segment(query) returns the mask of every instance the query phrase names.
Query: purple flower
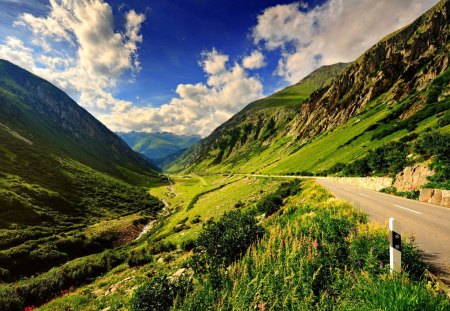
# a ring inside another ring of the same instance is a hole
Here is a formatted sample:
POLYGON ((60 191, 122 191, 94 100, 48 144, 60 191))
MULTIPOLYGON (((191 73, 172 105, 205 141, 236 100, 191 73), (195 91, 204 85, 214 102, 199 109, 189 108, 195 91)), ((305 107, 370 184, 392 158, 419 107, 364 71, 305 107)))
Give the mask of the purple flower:
POLYGON ((360 267, 361 267, 361 260, 358 260, 356 263, 357 266, 360 267))
POLYGON ((380 260, 379 265, 380 267, 384 267, 384 263, 381 261, 380 260))

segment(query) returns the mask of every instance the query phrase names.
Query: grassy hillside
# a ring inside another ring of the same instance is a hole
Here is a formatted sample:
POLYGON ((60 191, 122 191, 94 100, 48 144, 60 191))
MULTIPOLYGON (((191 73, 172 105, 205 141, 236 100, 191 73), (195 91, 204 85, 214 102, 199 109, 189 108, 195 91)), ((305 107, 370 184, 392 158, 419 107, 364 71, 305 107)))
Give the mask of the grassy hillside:
POLYGON ((89 228, 98 222, 122 219, 131 236, 141 229, 144 223, 154 216, 164 205, 148 193, 146 187, 160 182, 160 178, 149 163, 130 149, 123 141, 78 105, 64 93, 49 83, 8 62, 0 61, 0 282, 9 282, 39 273, 78 257, 100 252, 130 239, 118 230, 92 233, 89 228))
POLYGON ((198 167, 199 173, 204 165, 213 166, 227 163, 234 166, 238 163, 258 155, 270 145, 273 136, 282 128, 286 128, 295 117, 299 107, 311 94, 315 90, 325 85, 335 76, 343 70, 347 64, 339 63, 334 65, 324 66, 316 70, 297 84, 280 91, 268 97, 249 104, 244 109, 218 128, 209 136, 199 142, 177 157, 165 162, 163 168, 170 172, 177 171, 191 167, 198 167))
POLYGON ((450 56, 449 29, 450 1, 441 1, 435 7, 408 26, 385 38, 366 52, 354 62, 348 65, 333 79, 309 95, 299 88, 307 79, 273 96, 250 105, 184 154, 175 160, 166 170, 205 173, 267 173, 271 174, 325 173, 339 163, 348 164, 364 157, 387 143, 404 139, 413 144, 418 135, 423 136, 426 132, 436 130, 444 133, 449 131, 449 65, 450 56), (268 106, 277 108, 263 109, 256 114, 246 114, 246 109, 264 105, 268 101, 268 106), (283 100, 283 94, 293 102, 283 100))
MULTIPOLYGON (((390 276, 387 263, 389 254, 388 232, 383 226, 367 222, 365 215, 345 202, 335 199, 323 188, 311 181, 296 182, 272 185, 253 205, 246 202, 252 195, 241 196, 245 202, 238 210, 232 201, 226 203, 229 213, 218 214, 215 223, 201 218, 202 228, 195 237, 195 242, 186 243, 178 239, 174 245, 169 242, 170 236, 161 239, 157 248, 150 242, 160 232, 158 226, 143 240, 113 254, 119 262, 113 270, 89 284, 73 290, 63 292, 62 296, 42 306, 39 310, 63 310, 68 309, 97 310, 106 308, 136 310, 196 310, 200 307, 216 310, 244 309, 269 310, 370 310, 378 308, 385 310, 418 310, 422 309, 445 310, 450 307, 450 301, 435 283, 427 281, 420 255, 411 242, 403 243, 403 275, 390 276), (273 214, 266 218, 260 213, 267 212, 270 207, 273 214)), ((191 185, 205 186, 199 177, 194 176, 191 185)), ((209 176, 205 183, 214 182, 225 183, 209 176)), ((11 298, 20 301, 21 297, 13 292, 11 298)), ((272 183, 271 179, 261 179, 262 183, 272 183)), ((231 194, 235 191, 230 188, 227 194, 231 194)), ((185 223, 191 226, 191 219, 185 223)), ((177 234, 182 237, 183 230, 177 234)))
POLYGON ((191 146, 196 142, 202 138, 197 135, 178 135, 166 132, 160 133, 151 133, 135 132, 123 133, 119 132, 118 134, 133 150, 142 154, 157 164, 161 162, 165 158, 181 151, 191 146))

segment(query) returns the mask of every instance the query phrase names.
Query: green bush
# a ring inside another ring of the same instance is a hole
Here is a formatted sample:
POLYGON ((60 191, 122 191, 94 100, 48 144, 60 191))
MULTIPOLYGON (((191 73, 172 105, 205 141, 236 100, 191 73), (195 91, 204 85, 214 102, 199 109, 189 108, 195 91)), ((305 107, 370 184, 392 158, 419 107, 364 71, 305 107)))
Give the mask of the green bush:
POLYGON ((196 241, 192 239, 188 239, 190 240, 186 240, 181 243, 181 249, 185 251, 190 251, 194 249, 196 245, 196 241))
POLYGON ((196 255, 202 257, 204 256, 207 263, 210 267, 226 266, 242 256, 249 246, 263 236, 264 230, 257 222, 253 213, 242 213, 238 211, 232 211, 224 214, 219 221, 208 220, 204 225, 203 230, 200 234, 197 240, 197 245, 194 250, 196 255))
POLYGON ((153 258, 144 247, 143 249, 135 250, 129 253, 127 260, 127 264, 131 267, 137 266, 141 266, 149 263, 153 261, 153 258))
POLYGON ((158 241, 160 242, 156 242, 149 246, 149 253, 153 255, 161 253, 173 251, 177 248, 175 244, 171 242, 166 242, 158 241))
POLYGON ((151 280, 140 287, 135 291, 130 302, 130 311, 163 311, 170 310, 176 298, 178 301, 182 300, 191 289, 192 285, 191 281, 188 277, 184 276, 181 277, 176 280, 170 280, 164 275, 158 275, 151 280))

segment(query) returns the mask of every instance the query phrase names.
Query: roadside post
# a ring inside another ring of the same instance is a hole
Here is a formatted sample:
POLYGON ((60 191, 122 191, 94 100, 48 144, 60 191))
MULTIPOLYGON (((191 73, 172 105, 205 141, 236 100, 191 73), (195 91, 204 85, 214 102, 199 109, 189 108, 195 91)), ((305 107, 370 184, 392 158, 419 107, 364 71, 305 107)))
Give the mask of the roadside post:
POLYGON ((401 247, 401 243, 400 224, 393 218, 389 218, 390 240, 390 270, 391 274, 396 273, 401 273, 401 253, 402 249, 401 247))

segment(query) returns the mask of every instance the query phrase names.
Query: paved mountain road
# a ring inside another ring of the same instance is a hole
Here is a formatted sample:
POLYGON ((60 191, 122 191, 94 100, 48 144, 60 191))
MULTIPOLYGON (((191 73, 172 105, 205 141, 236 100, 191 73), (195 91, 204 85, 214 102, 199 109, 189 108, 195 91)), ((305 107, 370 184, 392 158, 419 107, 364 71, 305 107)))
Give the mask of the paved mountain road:
POLYGON ((383 224, 387 224, 390 217, 394 218, 401 224, 401 234, 404 236, 414 235, 417 245, 424 251, 426 260, 431 266, 431 270, 440 276, 443 281, 450 285, 450 209, 435 205, 420 202, 378 192, 332 182, 326 179, 318 178, 317 182, 324 186, 338 198, 351 202, 356 207, 361 209, 368 214, 371 219, 383 224))

